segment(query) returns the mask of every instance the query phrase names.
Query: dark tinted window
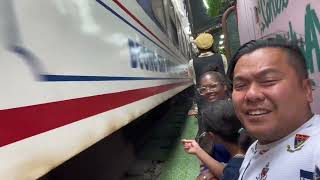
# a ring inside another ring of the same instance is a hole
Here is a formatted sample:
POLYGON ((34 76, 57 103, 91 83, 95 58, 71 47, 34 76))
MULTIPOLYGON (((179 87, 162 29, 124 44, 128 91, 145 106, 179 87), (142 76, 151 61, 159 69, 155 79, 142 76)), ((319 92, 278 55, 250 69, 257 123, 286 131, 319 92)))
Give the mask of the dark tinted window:
POLYGON ((164 11, 163 2, 162 0, 137 0, 138 4, 143 8, 145 12, 155 23, 161 30, 165 32, 166 26, 165 15, 164 11))

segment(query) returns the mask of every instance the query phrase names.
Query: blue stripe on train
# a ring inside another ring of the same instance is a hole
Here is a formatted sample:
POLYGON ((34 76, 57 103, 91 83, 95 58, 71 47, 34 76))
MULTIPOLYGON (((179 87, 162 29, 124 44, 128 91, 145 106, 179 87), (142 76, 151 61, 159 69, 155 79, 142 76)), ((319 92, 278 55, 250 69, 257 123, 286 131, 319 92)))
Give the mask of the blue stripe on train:
POLYGON ((140 80, 169 80, 188 79, 186 78, 174 78, 156 77, 126 77, 108 76, 85 76, 67 75, 42 75, 42 80, 47 81, 88 81, 121 81, 140 80))

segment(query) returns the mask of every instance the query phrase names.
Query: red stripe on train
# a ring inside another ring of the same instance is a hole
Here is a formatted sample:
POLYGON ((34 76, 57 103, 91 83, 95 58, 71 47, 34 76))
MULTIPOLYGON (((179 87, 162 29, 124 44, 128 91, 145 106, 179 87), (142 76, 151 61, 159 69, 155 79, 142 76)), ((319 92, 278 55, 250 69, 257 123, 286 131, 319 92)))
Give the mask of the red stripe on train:
POLYGON ((182 82, 178 83, 164 85, 139 89, 94 96, 80 98, 48 103, 29 106, 10 109, 0 111, 1 122, 0 129, 0 147, 41 133, 78 121, 85 118, 117 108, 142 99, 152 96, 189 83, 190 82, 182 82))

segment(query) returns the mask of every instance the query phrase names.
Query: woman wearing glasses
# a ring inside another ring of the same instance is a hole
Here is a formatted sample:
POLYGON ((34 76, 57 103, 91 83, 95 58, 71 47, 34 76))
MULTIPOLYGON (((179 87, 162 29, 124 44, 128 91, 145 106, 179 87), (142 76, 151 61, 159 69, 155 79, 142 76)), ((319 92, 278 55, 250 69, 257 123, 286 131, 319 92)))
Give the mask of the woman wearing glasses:
POLYGON ((217 100, 220 100, 228 98, 228 94, 226 81, 224 75, 221 74, 221 73, 214 71, 209 71, 200 76, 200 80, 199 85, 197 88, 198 93, 208 102, 213 102, 217 100))
POLYGON ((198 107, 198 112, 199 110, 198 116, 196 116, 198 120, 198 125, 199 129, 196 138, 197 140, 199 137, 203 132, 203 124, 201 118, 202 109, 208 104, 209 104, 217 100, 229 99, 229 95, 225 76, 218 72, 214 71, 208 71, 200 76, 198 85, 197 86, 197 91, 196 100, 198 107))
MULTIPOLYGON (((231 156, 230 154, 222 144, 217 144, 213 145, 211 138, 207 136, 204 132, 204 123, 202 119, 202 113, 203 109, 214 102, 218 100, 229 99, 229 95, 226 80, 224 75, 218 72, 214 71, 209 71, 199 76, 199 82, 197 87, 197 91, 198 95, 196 100, 198 105, 199 113, 197 117, 198 121, 198 132, 196 138, 196 140, 199 144, 202 149, 203 149, 215 159, 220 162, 226 163, 230 160, 231 156)), ((206 170, 207 166, 202 163, 201 165, 201 170, 206 170)))

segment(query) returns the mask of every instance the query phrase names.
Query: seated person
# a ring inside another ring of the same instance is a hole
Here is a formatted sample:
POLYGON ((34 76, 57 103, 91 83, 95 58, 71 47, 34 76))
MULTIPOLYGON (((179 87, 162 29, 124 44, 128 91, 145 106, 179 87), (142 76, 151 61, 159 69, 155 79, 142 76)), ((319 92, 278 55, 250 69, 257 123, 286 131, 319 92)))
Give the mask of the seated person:
POLYGON ((207 133, 211 138, 214 143, 223 144, 226 149, 230 152, 232 157, 226 166, 214 159, 200 147, 198 143, 194 140, 182 140, 184 148, 187 153, 196 155, 208 168, 213 175, 215 177, 221 180, 234 180, 238 179, 239 175, 239 169, 241 165, 244 158, 245 153, 253 141, 247 134, 245 130, 243 130, 242 126, 235 113, 233 105, 231 100, 220 100, 208 105, 203 112, 202 117, 204 122, 204 126, 207 133))
MULTIPOLYGON (((213 36, 209 33, 202 33, 198 35, 198 36, 192 44, 197 46, 196 47, 196 48, 200 53, 198 57, 194 57, 189 61, 188 72, 189 77, 191 77, 195 86, 198 86, 200 82, 201 77, 200 76, 209 71, 215 71, 219 72, 224 75, 227 71, 228 67, 228 63, 226 57, 222 54, 218 54, 214 52, 214 40, 213 36)), ((198 112, 197 107, 197 103, 199 102, 195 102, 193 108, 189 111, 188 115, 197 115, 198 112)))

